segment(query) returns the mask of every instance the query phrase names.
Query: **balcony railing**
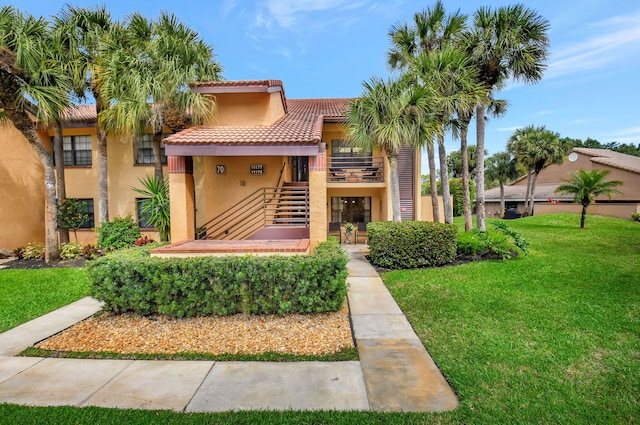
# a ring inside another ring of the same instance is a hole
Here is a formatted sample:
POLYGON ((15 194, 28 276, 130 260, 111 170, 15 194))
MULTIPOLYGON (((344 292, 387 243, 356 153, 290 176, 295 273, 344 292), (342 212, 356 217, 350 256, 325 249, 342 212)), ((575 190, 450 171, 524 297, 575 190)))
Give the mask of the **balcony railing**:
POLYGON ((384 162, 383 157, 327 157, 327 182, 354 183, 363 182, 366 183, 377 183, 384 182, 384 162))

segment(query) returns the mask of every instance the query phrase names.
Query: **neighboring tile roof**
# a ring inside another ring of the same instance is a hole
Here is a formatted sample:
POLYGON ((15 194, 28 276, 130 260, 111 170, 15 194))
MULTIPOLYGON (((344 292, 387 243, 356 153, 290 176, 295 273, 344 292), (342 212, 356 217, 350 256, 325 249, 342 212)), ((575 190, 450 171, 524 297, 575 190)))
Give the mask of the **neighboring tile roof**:
POLYGON ((97 117, 96 109, 96 105, 81 105, 68 108, 63 112, 63 120, 66 122, 95 122, 97 117))
POLYGON ((344 117, 347 105, 350 99, 337 99, 287 99, 287 114, 271 126, 196 126, 182 131, 165 139, 165 144, 264 144, 319 143, 322 137, 322 125, 325 119, 339 119, 344 117))
POLYGON ((192 82, 188 85, 191 87, 267 87, 280 86, 284 90, 283 84, 281 80, 242 80, 238 81, 200 81, 192 82))
MULTIPOLYGON (((539 201, 545 201, 550 198, 556 200, 573 200, 573 196, 556 194, 555 189, 564 182, 559 182, 557 183, 540 183, 536 184, 534 200, 539 201)), ((508 186, 504 186, 505 198, 506 201, 513 201, 518 200, 523 201, 525 200, 527 185, 510 185, 508 186)), ((500 188, 496 187, 485 191, 485 201, 493 201, 500 200, 500 188)))
POLYGON ((640 157, 630 155, 605 149, 581 148, 575 148, 572 150, 585 155, 592 156, 591 161, 597 163, 620 169, 638 174, 640 174, 640 157))

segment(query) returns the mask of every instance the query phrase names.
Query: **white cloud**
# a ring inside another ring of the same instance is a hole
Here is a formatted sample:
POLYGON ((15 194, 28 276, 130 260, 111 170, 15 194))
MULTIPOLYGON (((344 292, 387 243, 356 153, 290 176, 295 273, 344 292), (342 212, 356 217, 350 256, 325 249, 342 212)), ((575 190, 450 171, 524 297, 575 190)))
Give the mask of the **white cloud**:
POLYGON ((512 132, 524 127, 525 126, 513 126, 509 127, 505 127, 497 128, 496 131, 505 132, 512 132))
POLYGON ((614 135, 618 135, 622 136, 633 135, 637 138, 640 137, 640 127, 632 127, 634 128, 622 129, 612 134, 614 135))
POLYGON ((588 26, 585 30, 594 35, 584 41, 574 43, 563 46, 551 54, 554 61, 549 64, 549 68, 545 74, 545 78, 555 78, 583 72, 598 70, 604 70, 612 64, 628 60, 637 60, 637 55, 630 55, 630 52, 640 50, 640 12, 612 17, 588 26))

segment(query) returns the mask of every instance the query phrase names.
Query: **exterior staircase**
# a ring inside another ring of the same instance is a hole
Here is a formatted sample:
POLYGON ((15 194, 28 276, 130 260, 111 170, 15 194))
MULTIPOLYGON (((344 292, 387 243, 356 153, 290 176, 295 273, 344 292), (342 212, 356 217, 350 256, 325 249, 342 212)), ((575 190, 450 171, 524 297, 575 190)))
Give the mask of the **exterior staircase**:
POLYGON ((202 239, 227 240, 236 240, 251 239, 256 240, 279 239, 304 239, 309 237, 309 186, 307 182, 284 183, 281 187, 259 189, 199 228, 197 238, 202 239))

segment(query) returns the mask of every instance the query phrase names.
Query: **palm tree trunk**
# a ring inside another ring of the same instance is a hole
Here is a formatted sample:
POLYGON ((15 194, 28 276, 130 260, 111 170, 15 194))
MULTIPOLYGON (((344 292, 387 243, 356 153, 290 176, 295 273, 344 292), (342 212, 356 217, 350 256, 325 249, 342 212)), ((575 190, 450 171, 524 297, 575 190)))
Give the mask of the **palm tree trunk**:
POLYGON ((431 199, 432 203, 433 219, 434 222, 440 222, 439 206, 437 186, 436 170, 435 161, 435 155, 433 141, 427 144, 427 152, 429 169, 430 181, 431 199))
POLYGON ((448 169, 444 139, 444 134, 439 134, 438 136, 439 157, 440 165, 440 171, 443 200, 443 205, 445 220, 446 224, 453 224, 453 218, 450 193, 448 169))
POLYGON ((502 218, 504 214, 505 206, 504 188, 504 184, 501 182, 500 183, 500 206, 499 217, 502 218))
POLYGON ((461 143, 462 173, 462 182, 463 204, 464 224, 465 232, 469 232, 472 228, 471 202, 470 197, 470 177, 469 168, 468 145, 467 137, 468 129, 468 122, 463 124, 460 137, 461 143))
POLYGON ((107 148, 107 134, 103 129, 100 123, 100 114, 104 109, 104 107, 99 99, 99 96, 94 91, 94 96, 96 99, 96 109, 98 120, 96 127, 98 142, 98 160, 99 182, 98 218, 99 224, 109 221, 108 204, 108 179, 107 148))
POLYGON ((583 229, 585 228, 585 222, 588 204, 587 205, 583 204, 582 206, 581 221, 580 228, 583 229))
POLYGON ((397 155, 388 155, 390 178, 390 189, 392 206, 393 214, 393 222, 402 222, 400 203, 400 196, 399 183, 397 161, 397 155))
POLYGON ((527 171, 527 185, 525 199, 525 208, 524 212, 526 216, 527 212, 528 214, 529 200, 531 196, 531 171, 529 168, 527 171))
POLYGON ((153 138, 153 143, 152 143, 154 159, 154 172, 155 178, 159 181, 163 181, 163 169, 161 153, 162 131, 158 133, 154 133, 153 138))
POLYGON ((528 216, 533 216, 534 212, 535 196, 535 189, 538 176, 538 172, 535 172, 531 180, 531 186, 530 201, 527 212, 528 216))
POLYGON ((56 183, 52 156, 39 137, 31 120, 25 111, 14 106, 14 97, 18 90, 14 77, 0 70, 0 106, 18 131, 26 138, 43 164, 44 170, 44 193, 45 209, 44 213, 45 239, 45 261, 49 262, 59 258, 59 251, 56 228, 57 224, 56 183))
MULTIPOLYGON (((55 133, 53 141, 53 149, 55 161, 56 173, 57 200, 61 201, 66 198, 65 170, 64 165, 63 139, 62 132, 62 124, 59 120, 55 125, 55 133)), ((58 229, 59 235, 59 241, 61 245, 69 242, 69 229, 58 229)))
POLYGON ((98 204, 99 216, 99 223, 109 222, 108 205, 108 185, 107 152, 107 139, 106 135, 98 125, 97 129, 98 139, 98 160, 99 182, 99 200, 98 204))
POLYGON ((485 185, 484 169, 485 135, 485 125, 484 120, 485 108, 485 104, 479 104, 476 108, 476 133, 477 138, 476 149, 476 194, 477 228, 481 231, 486 231, 484 191, 485 185))

